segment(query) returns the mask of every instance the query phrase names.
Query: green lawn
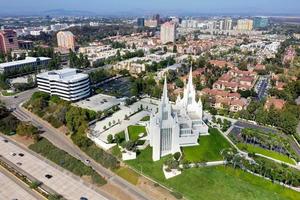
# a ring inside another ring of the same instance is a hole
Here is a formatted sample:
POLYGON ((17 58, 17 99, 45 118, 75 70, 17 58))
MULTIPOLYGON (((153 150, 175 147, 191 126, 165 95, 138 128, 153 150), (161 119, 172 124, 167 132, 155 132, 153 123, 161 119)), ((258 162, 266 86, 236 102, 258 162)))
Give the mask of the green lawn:
POLYGON ((287 189, 245 172, 229 167, 221 166, 217 167, 197 168, 185 170, 181 175, 168 180, 165 179, 162 171, 162 167, 165 157, 159 161, 155 162, 152 161, 152 149, 149 147, 141 152, 138 156, 136 160, 126 161, 127 164, 130 165, 160 183, 182 194, 188 199, 193 200, 296 200, 300 199, 300 193, 287 189))
POLYGON ((138 136, 142 133, 145 133, 146 135, 146 130, 144 126, 129 126, 128 129, 129 136, 130 140, 135 141, 137 141, 140 137, 138 136))
POLYGON ((139 121, 144 121, 142 122, 149 121, 150 120, 150 116, 146 116, 144 117, 139 121))
POLYGON ((204 136, 200 137, 198 146, 188 147, 186 147, 182 148, 183 152, 184 158, 185 159, 191 162, 215 161, 221 160, 223 159, 220 153, 223 149, 230 148, 231 146, 228 142, 221 134, 217 129, 210 129, 210 135, 208 136, 204 136))
POLYGON ((118 158, 120 159, 122 156, 122 154, 120 149, 117 144, 116 146, 115 144, 115 146, 111 148, 111 151, 112 155, 113 155, 118 158))
POLYGON ((281 154, 277 152, 261 148, 253 145, 241 143, 238 143, 237 146, 242 150, 244 150, 251 153, 256 153, 264 155, 278 160, 292 164, 296 164, 294 160, 283 154, 281 154))
POLYGON ((137 185, 138 181, 140 175, 131 169, 127 167, 121 167, 114 172, 121 177, 134 185, 137 185))

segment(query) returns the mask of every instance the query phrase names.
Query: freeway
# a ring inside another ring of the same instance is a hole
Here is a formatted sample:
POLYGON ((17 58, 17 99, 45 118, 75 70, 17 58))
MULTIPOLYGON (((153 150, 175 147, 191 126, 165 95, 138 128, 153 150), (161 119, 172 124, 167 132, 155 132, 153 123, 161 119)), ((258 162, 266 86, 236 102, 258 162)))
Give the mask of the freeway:
POLYGON ((97 191, 97 188, 93 188, 91 185, 84 182, 78 177, 72 174, 44 158, 4 136, 0 137, 0 141, 1 149, 0 147, 1 160, 8 164, 11 168, 12 167, 20 173, 28 177, 32 180, 37 180, 47 187, 46 191, 53 193, 53 191, 63 196, 64 198, 72 200, 80 199, 82 197, 92 200, 103 200, 114 199, 111 197, 106 197, 106 194, 101 194, 104 192, 97 191))
POLYGON ((40 128, 44 132, 42 136, 46 138, 56 146, 62 149, 74 157, 78 158, 82 161, 89 160, 91 161, 90 166, 101 175, 106 178, 106 180, 116 186, 122 191, 129 195, 135 199, 142 200, 148 200, 152 199, 142 191, 140 189, 124 180, 92 159, 83 152, 75 145, 73 143, 65 134, 63 134, 58 130, 37 116, 23 108, 22 108, 21 104, 29 99, 36 89, 32 89, 34 90, 29 90, 18 95, 18 98, 10 97, 0 97, 0 100, 6 103, 7 108, 14 108, 13 114, 21 121, 31 121, 33 125, 40 128))
POLYGON ((16 177, 4 168, 0 167, 0 186, 1 184, 0 191, 0 197, 4 199, 13 199, 32 200, 44 200, 45 198, 40 195, 36 192, 31 189, 23 182, 16 177))

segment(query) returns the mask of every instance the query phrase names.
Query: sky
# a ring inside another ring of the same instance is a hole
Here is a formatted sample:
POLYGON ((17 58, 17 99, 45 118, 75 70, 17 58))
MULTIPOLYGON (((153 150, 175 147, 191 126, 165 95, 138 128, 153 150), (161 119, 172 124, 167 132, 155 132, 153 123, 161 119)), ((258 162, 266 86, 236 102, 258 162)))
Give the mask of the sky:
POLYGON ((9 13, 11 14, 34 13, 57 9, 74 10, 89 11, 100 15, 105 14, 132 13, 132 15, 151 12, 172 13, 194 13, 205 14, 209 13, 213 14, 218 13, 228 13, 232 14, 236 13, 255 14, 291 14, 300 16, 300 0, 0 0, 0 15, 9 13))

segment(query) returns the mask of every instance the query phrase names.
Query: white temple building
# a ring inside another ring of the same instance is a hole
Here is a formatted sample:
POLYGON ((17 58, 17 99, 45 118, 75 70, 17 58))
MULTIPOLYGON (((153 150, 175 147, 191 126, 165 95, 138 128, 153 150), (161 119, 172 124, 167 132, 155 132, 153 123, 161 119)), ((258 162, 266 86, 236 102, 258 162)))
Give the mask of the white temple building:
POLYGON ((198 142, 199 135, 203 134, 208 135, 208 126, 204 123, 202 118, 203 114, 203 111, 201 99, 196 103, 196 92, 192 80, 192 69, 191 69, 189 77, 188 83, 185 88, 183 97, 182 99, 179 95, 174 106, 172 105, 168 97, 167 85, 166 78, 164 84, 163 93, 160 104, 159 104, 157 113, 152 113, 150 117, 150 122, 148 127, 149 133, 150 147, 151 145, 153 149, 152 158, 155 161, 159 160, 162 156, 165 156, 169 154, 173 154, 177 152, 181 152, 180 147, 192 146, 199 145, 198 142))

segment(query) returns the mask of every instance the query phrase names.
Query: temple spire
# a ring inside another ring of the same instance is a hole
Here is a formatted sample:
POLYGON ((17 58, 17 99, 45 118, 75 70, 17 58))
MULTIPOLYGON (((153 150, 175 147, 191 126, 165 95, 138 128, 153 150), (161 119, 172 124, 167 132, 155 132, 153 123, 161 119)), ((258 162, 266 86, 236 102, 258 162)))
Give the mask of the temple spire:
POLYGON ((164 103, 168 102, 168 95, 167 84, 167 80, 165 75, 165 77, 163 89, 162 100, 164 103))
POLYGON ((187 86, 188 90, 191 90, 193 86, 193 79, 192 68, 191 66, 188 80, 188 85, 187 86))

